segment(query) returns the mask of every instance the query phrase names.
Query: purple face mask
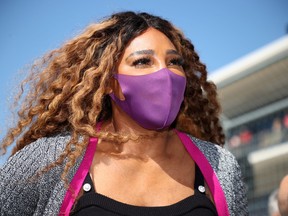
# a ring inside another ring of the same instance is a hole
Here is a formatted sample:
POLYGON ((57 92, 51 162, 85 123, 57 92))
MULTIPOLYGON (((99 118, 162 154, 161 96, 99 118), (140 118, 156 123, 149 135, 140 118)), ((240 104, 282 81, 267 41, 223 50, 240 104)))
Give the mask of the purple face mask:
POLYGON ((170 126, 175 119, 178 113, 184 97, 184 93, 186 85, 186 78, 176 74, 166 68, 164 68, 148 75, 134 75, 136 76, 119 74, 115 75, 115 77, 118 81, 120 85, 125 98, 124 102, 119 99, 111 92, 110 96, 123 111, 124 111, 134 120, 140 125, 146 129, 159 130, 170 126))

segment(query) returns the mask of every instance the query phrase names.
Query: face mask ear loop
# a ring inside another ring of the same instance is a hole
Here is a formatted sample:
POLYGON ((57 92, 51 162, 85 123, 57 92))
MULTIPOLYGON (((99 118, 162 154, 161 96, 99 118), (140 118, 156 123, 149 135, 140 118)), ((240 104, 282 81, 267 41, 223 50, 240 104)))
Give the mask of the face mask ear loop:
POLYGON ((111 79, 111 85, 110 89, 111 87, 111 93, 109 93, 114 95, 114 97, 115 97, 121 101, 125 101, 125 97, 122 90, 121 86, 117 78, 117 75, 113 75, 113 77, 111 79))

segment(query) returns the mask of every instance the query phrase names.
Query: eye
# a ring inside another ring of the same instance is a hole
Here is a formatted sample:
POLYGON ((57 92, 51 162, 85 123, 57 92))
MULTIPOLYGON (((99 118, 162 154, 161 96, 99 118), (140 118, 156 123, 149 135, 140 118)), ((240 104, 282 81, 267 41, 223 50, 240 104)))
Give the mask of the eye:
POLYGON ((132 62, 132 66, 137 67, 143 67, 151 65, 152 62, 150 58, 144 57, 142 58, 140 58, 132 62))
POLYGON ((171 66, 177 66, 182 67, 184 64, 184 59, 182 58, 173 58, 169 60, 168 65, 171 66))

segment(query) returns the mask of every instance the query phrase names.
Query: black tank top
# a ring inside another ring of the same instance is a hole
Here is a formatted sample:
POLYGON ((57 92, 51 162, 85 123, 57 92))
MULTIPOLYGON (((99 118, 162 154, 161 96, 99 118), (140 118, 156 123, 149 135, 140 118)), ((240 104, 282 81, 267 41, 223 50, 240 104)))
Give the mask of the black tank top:
POLYGON ((83 188, 84 194, 80 197, 70 214, 70 216, 90 216, 94 215, 109 216, 154 216, 216 216, 217 212, 215 207, 209 198, 205 195, 204 179, 202 174, 197 165, 196 164, 195 174, 194 195, 188 197, 174 204, 166 206, 152 207, 136 206, 123 203, 110 198, 95 192, 91 178, 88 172, 83 184, 83 188))

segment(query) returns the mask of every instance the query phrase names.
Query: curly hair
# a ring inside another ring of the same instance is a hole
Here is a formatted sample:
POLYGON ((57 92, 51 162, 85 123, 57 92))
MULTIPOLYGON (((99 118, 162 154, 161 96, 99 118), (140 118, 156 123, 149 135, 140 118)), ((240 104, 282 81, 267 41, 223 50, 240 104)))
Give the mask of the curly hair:
POLYGON ((206 66, 200 62, 199 57, 190 41, 184 37, 183 33, 166 20, 146 13, 120 12, 112 15, 101 22, 88 26, 81 34, 67 42, 61 47, 50 52, 31 67, 30 74, 22 84, 21 101, 22 105, 19 109, 17 122, 15 126, 9 129, 1 144, 1 149, 6 152, 7 147, 17 142, 11 154, 13 154, 41 137, 47 137, 67 131, 71 134, 71 139, 67 144, 64 151, 54 164, 61 164, 66 158, 68 162, 65 166, 64 173, 68 171, 85 149, 89 141, 89 137, 96 137, 109 140, 121 139, 120 135, 104 132, 95 132, 95 126, 97 122, 110 119, 112 115, 111 102, 106 90, 124 49, 131 40, 150 28, 154 28, 165 34, 171 41, 183 57, 185 62, 183 67, 187 78, 187 82, 184 99, 177 117, 171 127, 188 133, 194 136, 220 145, 224 145, 224 134, 219 119, 220 106, 217 100, 216 87, 213 83, 207 81, 207 73, 206 66), (22 91, 30 87, 27 95, 22 91))

